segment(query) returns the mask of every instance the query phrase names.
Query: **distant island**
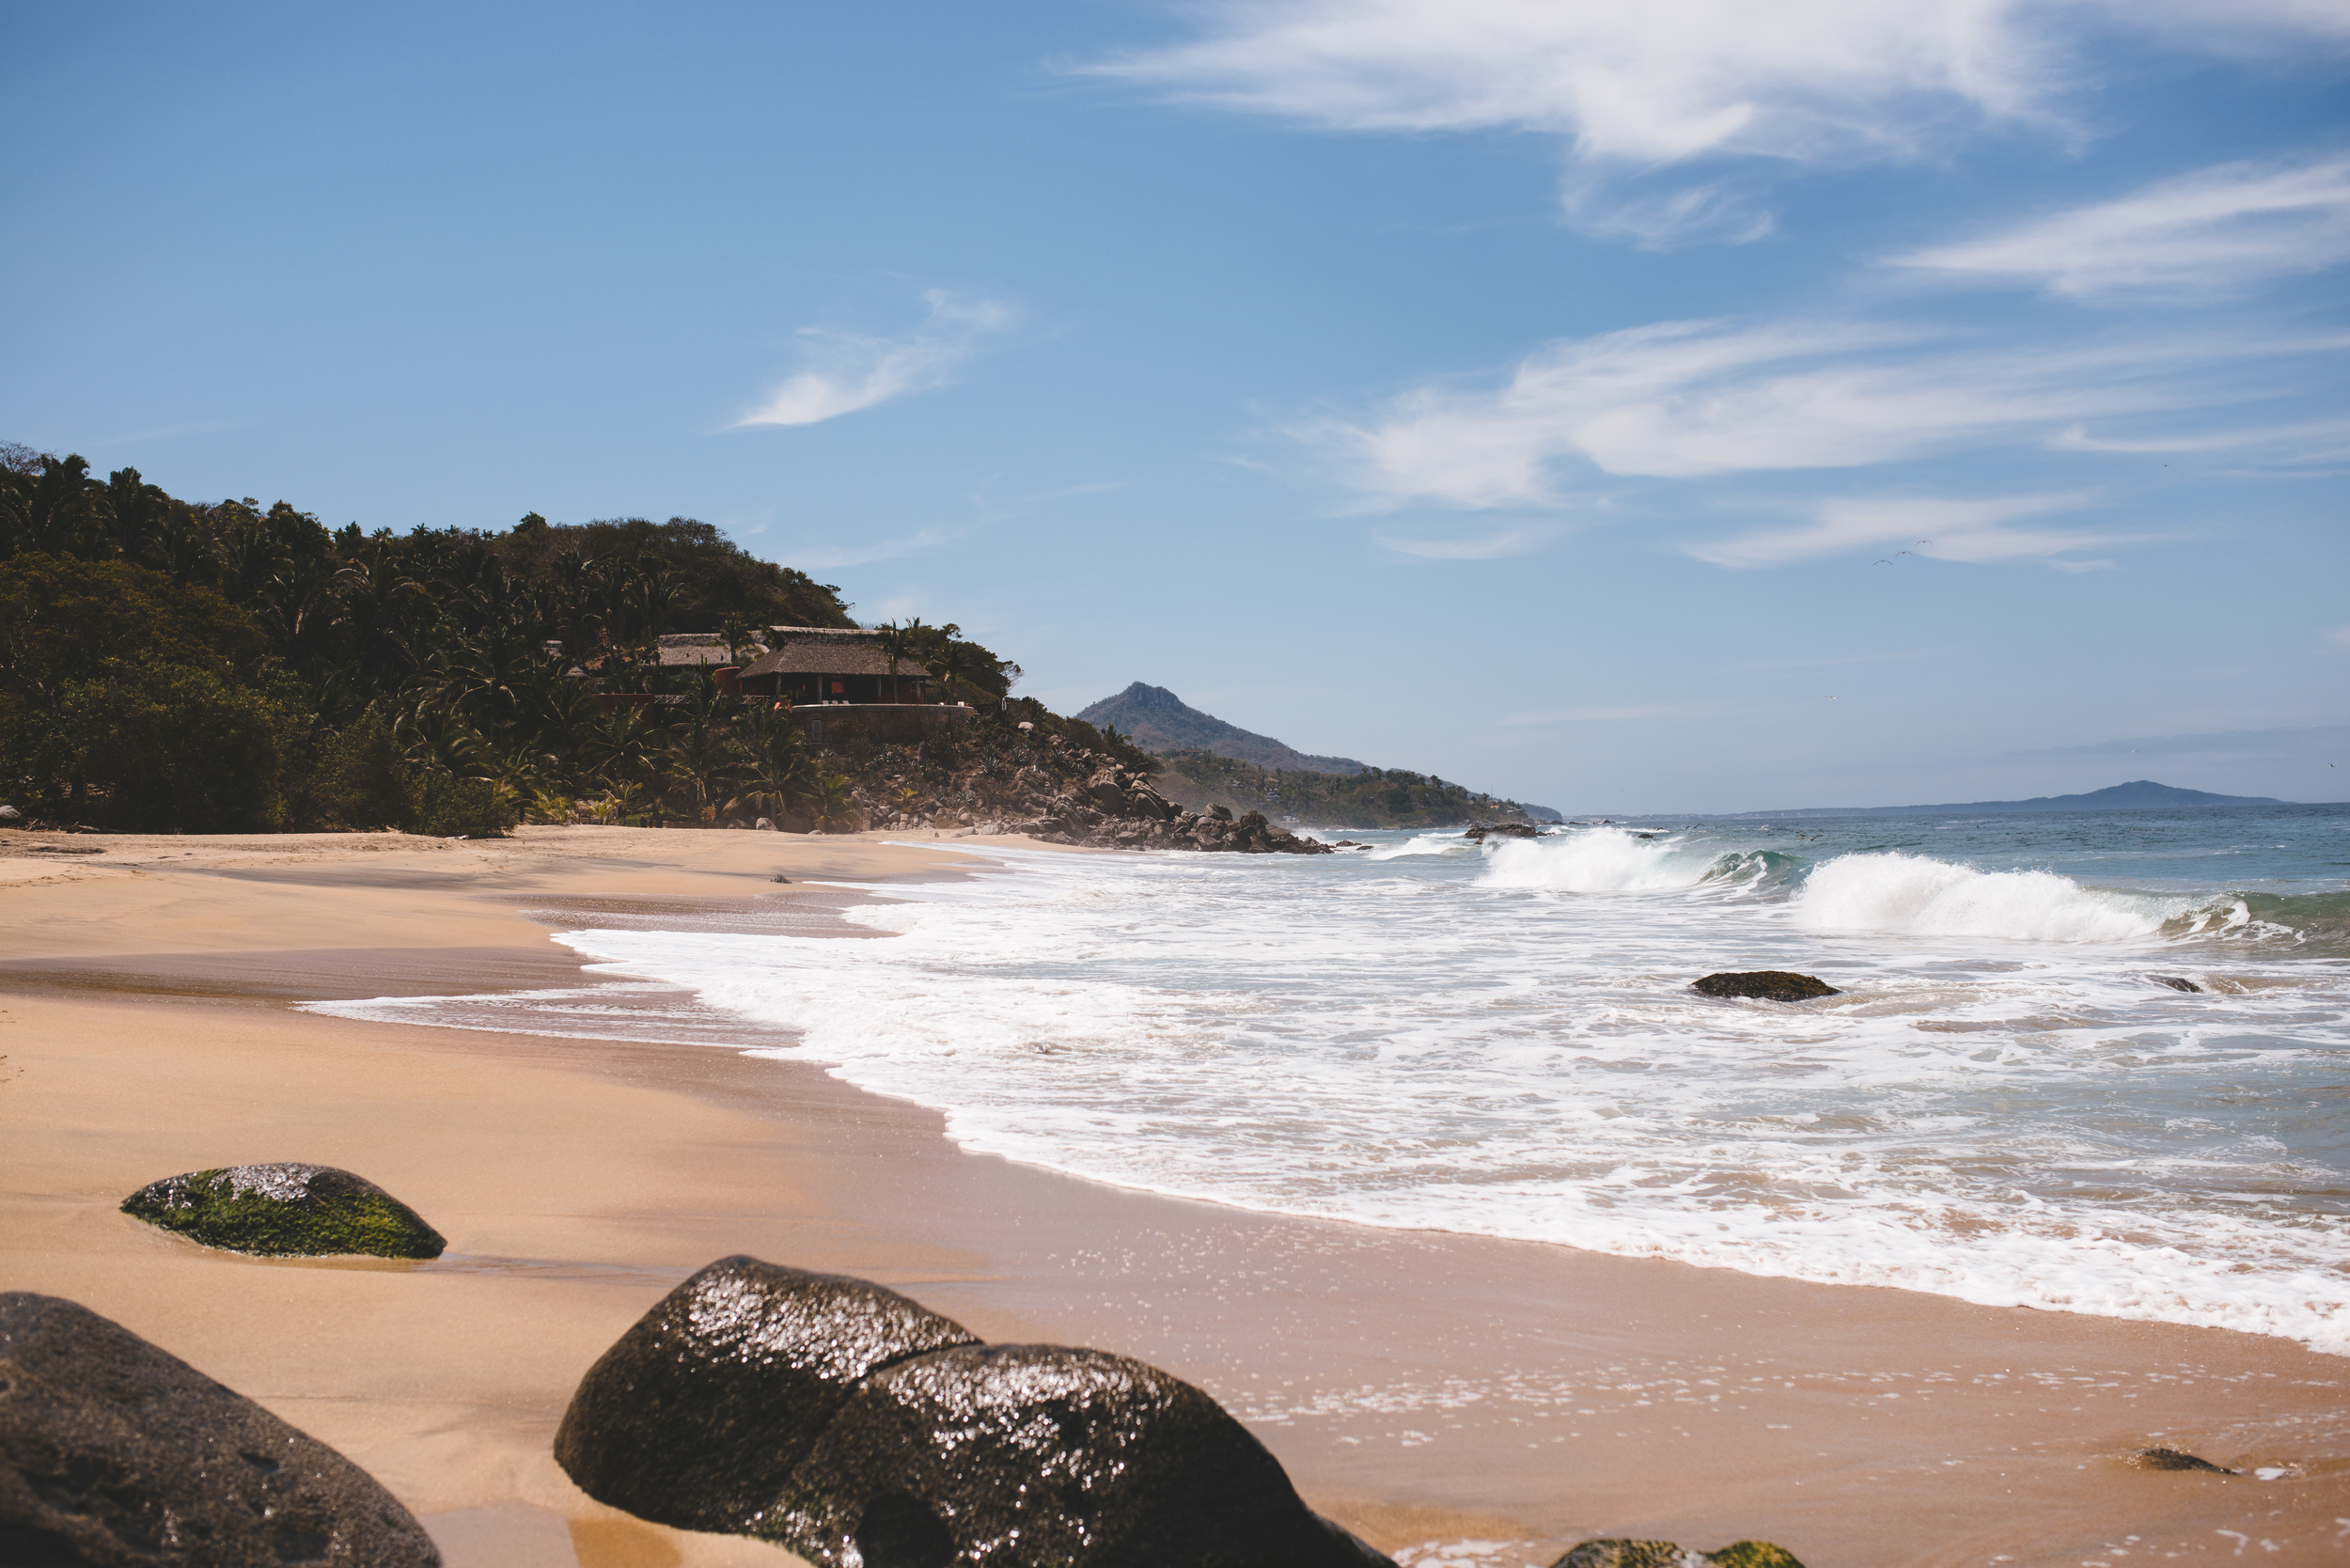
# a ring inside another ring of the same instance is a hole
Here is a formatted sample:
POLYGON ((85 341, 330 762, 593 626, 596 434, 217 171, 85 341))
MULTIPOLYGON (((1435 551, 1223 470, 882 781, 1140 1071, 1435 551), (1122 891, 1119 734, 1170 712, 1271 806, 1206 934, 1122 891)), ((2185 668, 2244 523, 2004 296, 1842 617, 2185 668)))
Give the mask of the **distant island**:
POLYGON ((1081 711, 1076 719, 1152 754, 1167 770, 1152 782, 1168 800, 1195 810, 1215 806, 1333 827, 1402 829, 1454 825, 1476 821, 1558 822, 1562 816, 1552 808, 1506 800, 1430 775, 1374 767, 1353 759, 1302 753, 1277 740, 1246 730, 1189 706, 1169 689, 1138 682, 1081 711))
POLYGON ((2240 808, 2292 804, 2272 798, 2226 795, 2163 785, 2150 780, 2138 780, 2090 792, 2018 800, 1864 808, 1815 808, 1721 814, 1731 819, 1795 818, 2085 811, 2201 808, 2240 808))

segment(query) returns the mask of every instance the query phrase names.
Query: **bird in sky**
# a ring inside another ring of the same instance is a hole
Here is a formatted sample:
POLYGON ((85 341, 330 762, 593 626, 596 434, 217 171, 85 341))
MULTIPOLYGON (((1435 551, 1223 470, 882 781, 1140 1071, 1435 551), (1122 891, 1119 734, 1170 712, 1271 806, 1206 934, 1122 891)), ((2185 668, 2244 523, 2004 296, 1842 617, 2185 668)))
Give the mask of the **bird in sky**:
POLYGON ((1892 564, 1891 560, 1888 558, 1880 558, 1872 564, 1892 564))

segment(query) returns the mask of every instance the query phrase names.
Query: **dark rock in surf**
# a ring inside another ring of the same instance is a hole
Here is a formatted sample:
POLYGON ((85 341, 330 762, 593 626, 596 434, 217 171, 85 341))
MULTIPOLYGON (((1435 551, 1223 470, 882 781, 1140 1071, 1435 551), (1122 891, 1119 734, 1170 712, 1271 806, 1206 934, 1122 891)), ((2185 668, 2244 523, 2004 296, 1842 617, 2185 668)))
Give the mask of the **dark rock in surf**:
POLYGON ((215 1568, 219 1565, 310 1563, 349 1568, 437 1568, 441 1555, 415 1519, 379 1483, 345 1457, 111 1321, 65 1299, 25 1293, 0 1293, 0 1562, 97 1568, 215 1568))
POLYGON ((702 1531, 744 1532, 783 1493, 788 1480, 866 1376, 909 1357, 976 1341, 961 1325, 895 1293, 860 1279, 806 1272, 735 1255, 701 1269, 653 1307, 586 1373, 558 1428, 554 1455, 576 1483, 599 1500, 654 1522, 702 1531))
POLYGON ((2147 977, 2154 982, 2181 993, 2201 994, 2204 989, 2197 983, 2183 978, 2158 975, 2147 977))
POLYGON ((1800 1561, 1783 1548, 1765 1542, 1741 1541, 1713 1553, 1700 1553, 1667 1542, 1615 1539, 1585 1541, 1556 1560, 1552 1568, 1802 1568, 1800 1561))
POLYGON ((2240 1472, 2223 1467, 2194 1455, 2169 1448, 2157 1447, 2142 1450, 2136 1456, 2136 1462, 2143 1468, 2167 1471, 2198 1471, 2237 1476, 2240 1472))
POLYGON ((1785 971, 1719 972, 1700 978, 1692 986, 1700 994, 1716 998, 1753 998, 1787 1002, 1796 1002, 1843 994, 1814 977, 1785 971))
POLYGON ((196 1170, 149 1184, 122 1202, 123 1213, 213 1247, 252 1254, 287 1256, 370 1255, 400 1259, 431 1259, 445 1251, 446 1241, 411 1209, 370 1182, 346 1170, 296 1162, 196 1170))
POLYGON ((1532 824, 1521 823, 1476 823, 1463 833, 1463 837, 1472 841, 1481 842, 1490 838, 1516 838, 1530 839, 1539 837, 1539 829, 1532 824))
POLYGON ((1148 1365, 1103 1352, 1036 1345, 968 1345, 910 1359, 871 1375, 825 1430, 754 1531, 829 1568, 937 1568, 979 1561, 1092 1568, 1373 1568, 1389 1560, 1305 1508, 1277 1460, 1204 1392, 1148 1365))

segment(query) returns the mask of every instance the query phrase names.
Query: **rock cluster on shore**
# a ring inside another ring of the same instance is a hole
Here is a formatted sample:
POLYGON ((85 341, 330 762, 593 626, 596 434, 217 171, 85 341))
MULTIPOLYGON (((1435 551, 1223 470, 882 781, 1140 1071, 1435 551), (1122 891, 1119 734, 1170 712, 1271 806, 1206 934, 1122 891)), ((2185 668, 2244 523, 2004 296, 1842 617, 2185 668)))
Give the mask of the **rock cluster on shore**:
POLYGON ((770 1539, 827 1568, 937 1568, 980 1560, 1089 1568, 1392 1568, 1387 1560, 1306 1508, 1272 1454, 1205 1393, 1154 1368, 1104 1352, 1046 1345, 984 1345, 952 1321, 868 1281, 790 1269, 739 1255, 707 1266, 658 1304, 587 1372, 556 1436, 556 1458, 590 1497, 659 1523, 770 1539))
MULTIPOLYGON (((1097 753, 1076 752, 1068 760, 1092 764, 1090 771, 1065 779, 1035 763, 1020 768, 998 793, 995 816, 963 816, 961 823, 983 832, 1025 834, 1051 843, 1120 849, 1173 849, 1257 854, 1328 854, 1334 846, 1290 833, 1253 809, 1238 816, 1220 805, 1195 813, 1173 805, 1152 785, 1147 775, 1123 768, 1116 760, 1097 753)), ((935 817, 910 818, 884 816, 877 825, 933 825, 935 817)))

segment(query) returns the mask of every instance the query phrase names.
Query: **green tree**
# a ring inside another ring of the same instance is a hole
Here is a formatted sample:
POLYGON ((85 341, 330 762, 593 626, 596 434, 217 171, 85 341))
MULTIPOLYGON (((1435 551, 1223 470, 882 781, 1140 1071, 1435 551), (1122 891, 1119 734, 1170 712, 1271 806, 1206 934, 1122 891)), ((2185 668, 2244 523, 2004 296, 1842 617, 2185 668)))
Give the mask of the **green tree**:
POLYGON ((68 684, 54 730, 58 766, 71 781, 82 815, 111 827, 133 832, 258 832, 276 829, 285 818, 282 789, 288 733, 300 723, 255 691, 233 686, 211 670, 188 666, 166 666, 68 684))

